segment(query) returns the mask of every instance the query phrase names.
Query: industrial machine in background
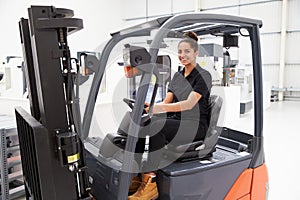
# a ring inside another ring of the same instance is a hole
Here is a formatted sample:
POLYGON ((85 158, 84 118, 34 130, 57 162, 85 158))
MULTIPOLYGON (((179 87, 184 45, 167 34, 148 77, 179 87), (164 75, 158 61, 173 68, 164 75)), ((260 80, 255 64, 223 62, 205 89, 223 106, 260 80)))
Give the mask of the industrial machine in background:
POLYGON ((240 86, 240 114, 244 114, 250 111, 253 107, 253 75, 251 67, 241 66, 237 60, 232 60, 228 50, 232 47, 238 47, 238 40, 236 37, 232 37, 226 36, 223 43, 224 46, 217 44, 212 43, 204 44, 199 45, 200 48, 199 53, 199 57, 197 60, 202 67, 210 72, 212 76, 213 85, 218 86, 230 87, 231 86, 240 86))
POLYGON ((209 71, 212 76, 212 84, 215 85, 221 86, 227 84, 222 80, 223 74, 223 61, 224 59, 223 46, 222 46, 218 44, 210 43, 208 44, 200 44, 199 47, 199 54, 197 60, 200 66, 209 71))
POLYGON ((1 87, 0 96, 3 96, 11 98, 23 98, 27 90, 26 91, 26 86, 25 77, 23 71, 23 58, 18 56, 7 56, 5 60, 5 62, 3 62, 3 72, 0 72, 2 76, 2 78, 0 78, 0 82, 3 77, 2 83, 4 85, 1 87))
POLYGON ((26 80, 28 84, 31 113, 29 114, 20 107, 16 109, 16 115, 26 194, 27 199, 49 200, 86 199, 124 200, 128 198, 128 190, 132 176, 139 172, 134 157, 135 150, 140 128, 148 124, 153 116, 144 112, 144 105, 148 96, 150 100, 150 111, 156 99, 156 94, 162 99, 167 84, 170 79, 168 68, 161 67, 162 63, 158 58, 163 43, 164 48, 168 47, 168 41, 176 43, 181 39, 182 33, 192 30, 199 36, 212 35, 224 38, 230 35, 248 37, 251 44, 254 85, 253 84, 254 98, 255 122, 252 127, 254 135, 224 126, 219 118, 219 113, 227 98, 222 99, 218 93, 211 94, 210 127, 205 139, 180 145, 167 144, 156 177, 160 199, 196 199, 215 200, 250 199, 254 200, 267 198, 268 190, 268 178, 264 155, 263 136, 262 80, 259 29, 262 25, 262 21, 233 16, 194 13, 163 17, 132 27, 111 34, 112 38, 106 43, 100 55, 84 54, 81 64, 74 58, 76 64, 72 65, 67 35, 82 28, 82 20, 74 18, 72 10, 56 8, 51 6, 32 6, 29 10, 29 19, 20 19, 20 29, 25 61, 26 80), (93 115, 99 91, 112 50, 122 47, 125 77, 136 84, 128 92, 134 100, 124 97, 129 108, 115 133, 108 133, 104 138, 96 137, 89 137, 93 115), (87 102, 81 118, 80 105, 79 85, 88 81, 80 79, 80 64, 85 66, 84 74, 92 81, 87 102), (142 38, 150 46, 144 47, 128 43, 127 38, 142 38), (240 34, 240 29, 244 29, 250 34, 246 36, 240 34))
POLYGON ((240 114, 244 114, 252 110, 253 106, 253 100, 252 102, 253 96, 253 75, 252 70, 250 67, 246 67, 238 66, 236 67, 231 69, 231 73, 233 73, 232 77, 230 77, 234 80, 232 81, 234 85, 237 85, 241 87, 241 95, 240 110, 240 114))
POLYGON ((14 128, 14 123, 13 118, 5 115, 0 115, 0 149, 1 147, 0 156, 0 176, 1 174, 0 185, 1 189, 0 194, 0 199, 15 199, 24 196, 25 192, 23 183, 21 166, 21 162, 18 137, 16 128, 14 128))

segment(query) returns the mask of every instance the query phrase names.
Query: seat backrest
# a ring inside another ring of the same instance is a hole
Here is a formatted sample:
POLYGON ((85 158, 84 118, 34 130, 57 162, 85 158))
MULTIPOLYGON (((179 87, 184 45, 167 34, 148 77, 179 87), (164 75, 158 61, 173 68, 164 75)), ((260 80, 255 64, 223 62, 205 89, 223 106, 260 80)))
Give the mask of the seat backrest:
POLYGON ((221 107, 222 107, 223 99, 219 96, 215 95, 211 95, 209 101, 209 111, 210 109, 209 118, 209 125, 208 130, 203 142, 204 146, 204 149, 200 150, 199 153, 200 158, 207 155, 208 154, 213 152, 218 140, 219 135, 221 134, 221 130, 218 130, 217 125, 220 113, 221 107))
POLYGON ((211 95, 209 101, 209 111, 210 109, 209 118, 209 125, 207 134, 210 134, 212 130, 214 130, 216 129, 219 117, 221 108, 222 107, 223 99, 219 96, 215 95, 211 95))

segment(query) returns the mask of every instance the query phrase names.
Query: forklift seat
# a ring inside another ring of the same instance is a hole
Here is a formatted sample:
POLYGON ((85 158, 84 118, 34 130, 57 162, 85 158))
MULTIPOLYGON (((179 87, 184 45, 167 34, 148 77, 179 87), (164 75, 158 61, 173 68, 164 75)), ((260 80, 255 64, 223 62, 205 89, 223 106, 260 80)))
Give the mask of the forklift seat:
POLYGON ((219 117, 223 101, 221 97, 216 95, 211 95, 209 101, 209 126, 204 140, 195 141, 187 144, 178 145, 166 144, 165 149, 164 156, 174 158, 179 161, 183 161, 197 159, 203 159, 211 157, 213 152, 215 151, 215 147, 217 143, 219 135, 221 134, 221 130, 217 128, 217 124, 219 117))
MULTIPOLYGON (((206 158, 212 155, 215 150, 216 145, 221 131, 217 129, 217 124, 223 100, 220 96, 211 95, 209 101, 209 125, 207 133, 204 139, 205 140, 195 141, 191 143, 179 145, 176 146, 168 143, 165 147, 164 156, 174 158, 179 161, 191 160, 192 159, 206 158)), ((109 133, 104 139, 100 148, 99 153, 106 157, 110 157, 114 155, 119 149, 124 149, 126 144, 127 134, 125 133, 119 128, 118 133, 109 133)), ((123 117, 125 118, 122 123, 126 124, 130 123, 125 119, 129 119, 129 113, 127 113, 127 116, 123 117)))

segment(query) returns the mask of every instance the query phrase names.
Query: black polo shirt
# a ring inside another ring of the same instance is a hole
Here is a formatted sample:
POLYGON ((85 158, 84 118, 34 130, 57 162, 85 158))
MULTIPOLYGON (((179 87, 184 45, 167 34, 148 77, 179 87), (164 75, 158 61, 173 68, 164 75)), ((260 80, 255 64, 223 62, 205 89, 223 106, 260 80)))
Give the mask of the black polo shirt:
POLYGON ((184 77, 184 69, 179 72, 175 72, 174 76, 169 85, 168 92, 172 92, 174 94, 174 98, 173 102, 175 103, 184 100, 186 100, 191 92, 194 91, 202 95, 202 96, 196 105, 190 110, 179 112, 174 113, 175 117, 179 119, 187 119, 200 121, 202 125, 203 124, 208 125, 207 117, 208 119, 208 109, 210 93, 212 85, 212 80, 211 76, 209 72, 202 68, 197 64, 196 66, 187 77, 184 77))

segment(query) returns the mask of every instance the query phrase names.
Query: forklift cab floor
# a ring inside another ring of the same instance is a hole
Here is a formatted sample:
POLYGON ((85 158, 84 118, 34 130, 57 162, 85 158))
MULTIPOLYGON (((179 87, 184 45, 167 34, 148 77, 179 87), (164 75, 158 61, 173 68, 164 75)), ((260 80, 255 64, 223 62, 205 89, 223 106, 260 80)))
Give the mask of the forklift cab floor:
MULTIPOLYGON (((192 161, 180 162, 174 162, 170 164, 165 164, 171 162, 166 159, 162 159, 160 166, 167 166, 165 167, 161 167, 161 171, 167 175, 172 176, 179 176, 187 174, 195 173, 213 168, 217 168, 221 166, 230 165, 230 164, 247 160, 250 162, 252 155, 246 151, 238 151, 237 149, 230 147, 218 144, 215 151, 210 159, 202 160, 197 159, 192 161)), ((109 165, 116 165, 112 168, 120 168, 122 164, 122 154, 121 150, 114 158, 103 158, 99 153, 99 149, 101 145, 102 139, 97 137, 92 137, 94 138, 89 138, 85 144, 86 150, 87 150, 96 157, 98 161, 103 162, 109 165)))

